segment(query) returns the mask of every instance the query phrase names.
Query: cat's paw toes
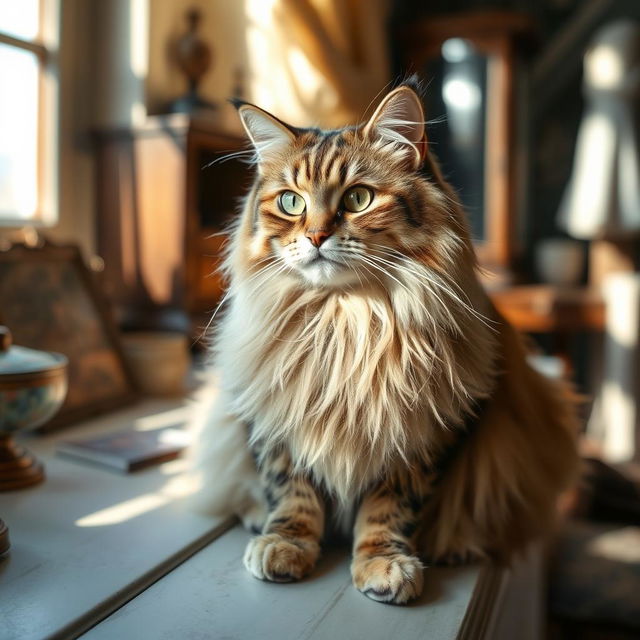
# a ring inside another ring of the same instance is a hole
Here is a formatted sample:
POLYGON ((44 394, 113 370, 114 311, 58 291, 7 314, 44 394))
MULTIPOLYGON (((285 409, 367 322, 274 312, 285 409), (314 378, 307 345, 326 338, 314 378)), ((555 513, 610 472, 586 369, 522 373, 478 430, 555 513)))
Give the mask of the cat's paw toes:
POLYGON ((277 582, 288 582, 298 580, 308 574, 313 568, 319 554, 319 544, 286 537, 273 533, 258 536, 252 539, 247 546, 244 556, 244 565, 255 578, 277 582))
POLYGON ((403 604, 418 597, 422 593, 423 583, 423 566, 417 557, 400 554, 396 554, 388 556, 356 557, 352 564, 352 574, 354 586, 371 599, 382 602, 396 604, 403 604))

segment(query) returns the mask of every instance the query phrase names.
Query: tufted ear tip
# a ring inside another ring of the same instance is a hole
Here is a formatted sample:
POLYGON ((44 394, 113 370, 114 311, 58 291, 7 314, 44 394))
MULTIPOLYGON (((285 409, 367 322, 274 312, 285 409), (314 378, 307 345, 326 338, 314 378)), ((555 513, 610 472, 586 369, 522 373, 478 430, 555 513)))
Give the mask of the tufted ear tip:
POLYGON ((425 116, 421 100, 415 90, 411 86, 404 84, 393 90, 383 99, 370 119, 365 126, 365 132, 369 135, 379 136, 406 148, 412 164, 416 168, 421 164, 426 154, 426 148, 427 142, 425 126, 425 116))
POLYGON ((263 162, 279 153, 296 138, 294 129, 266 111, 250 103, 238 100, 234 102, 245 130, 255 148, 259 162, 263 162))

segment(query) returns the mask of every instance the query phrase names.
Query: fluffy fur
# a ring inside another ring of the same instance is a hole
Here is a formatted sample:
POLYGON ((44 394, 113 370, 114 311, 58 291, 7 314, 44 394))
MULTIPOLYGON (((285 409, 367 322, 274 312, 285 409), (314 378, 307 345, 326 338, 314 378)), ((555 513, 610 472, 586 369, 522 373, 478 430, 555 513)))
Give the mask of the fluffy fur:
POLYGON ((566 393, 528 367, 520 340, 493 307, 476 279, 476 266, 463 212, 426 148, 422 110, 416 94, 405 85, 388 94, 366 125, 334 132, 294 129, 251 105, 240 105, 240 114, 258 153, 258 175, 233 232, 225 267, 230 285, 214 348, 219 390, 212 407, 202 410, 202 431, 196 451, 204 481, 199 503, 212 513, 234 512, 262 532, 248 547, 244 563, 255 576, 271 580, 295 579, 310 571, 319 553, 326 504, 332 504, 347 522, 355 520, 353 573, 355 586, 374 599, 401 603, 419 594, 422 582, 419 555, 442 559, 490 556, 504 558, 550 526, 558 493, 570 483, 576 468, 574 413, 566 393), (342 197, 355 184, 369 187, 373 201, 361 212, 348 212, 342 197), (277 202, 284 189, 300 194, 307 204, 303 215, 291 216, 277 202))

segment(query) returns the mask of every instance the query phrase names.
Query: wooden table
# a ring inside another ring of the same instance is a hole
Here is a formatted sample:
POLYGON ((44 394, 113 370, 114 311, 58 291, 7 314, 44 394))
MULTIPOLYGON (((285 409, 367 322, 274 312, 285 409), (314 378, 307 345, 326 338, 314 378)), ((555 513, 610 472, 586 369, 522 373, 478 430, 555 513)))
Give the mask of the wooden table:
POLYGON ((46 464, 47 482, 33 489, 0 494, 0 516, 9 526, 12 545, 9 555, 0 560, 0 639, 7 640, 84 637, 93 639, 212 638, 317 638, 433 638, 511 639, 530 640, 540 637, 540 592, 539 555, 533 554, 510 571, 487 566, 427 569, 425 594, 409 607, 386 606, 369 600, 351 586, 348 548, 327 549, 315 574, 300 583, 284 585, 261 582, 251 577, 242 566, 241 555, 250 535, 230 521, 190 514, 185 504, 184 461, 177 460, 131 475, 122 475, 53 455, 59 439, 88 436, 130 426, 147 430, 183 421, 189 413, 182 402, 150 401, 87 423, 71 431, 31 438, 25 443, 46 464))
POLYGON ((585 287, 565 288, 548 285, 522 285, 493 290, 489 293, 497 309, 520 331, 533 333, 572 332, 587 330, 601 331, 604 327, 605 315, 604 302, 599 292, 585 287))
POLYGON ((552 352, 561 360, 565 375, 571 379, 573 368, 571 353, 572 340, 579 332, 603 332, 605 324, 605 306, 602 297, 598 291, 584 287, 563 288, 550 285, 520 285, 490 291, 491 299, 498 310, 519 332, 528 333, 549 334, 552 339, 552 352))

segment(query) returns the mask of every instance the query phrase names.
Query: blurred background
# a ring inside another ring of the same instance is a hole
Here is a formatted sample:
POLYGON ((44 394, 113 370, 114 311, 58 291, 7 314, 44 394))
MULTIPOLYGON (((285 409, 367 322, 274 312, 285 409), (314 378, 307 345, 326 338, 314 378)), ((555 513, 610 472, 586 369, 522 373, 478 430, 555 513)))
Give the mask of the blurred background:
POLYGON ((66 425, 144 393, 180 393, 193 356, 203 349, 207 324, 225 288, 216 271, 226 223, 237 213, 239 199, 252 180, 241 153, 248 148, 229 97, 252 101, 296 126, 337 127, 365 120, 387 89, 413 72, 424 84, 429 143, 466 207, 485 281, 497 306, 531 341, 537 364, 551 375, 568 377, 585 397, 583 449, 588 464, 583 486, 567 506, 578 522, 557 545, 561 559, 551 589, 552 632, 558 637, 636 637, 640 630, 636 593, 640 587, 640 506, 637 468, 640 427, 640 185, 640 2, 629 0, 0 0, 0 323, 10 326, 17 344, 64 353, 72 359, 66 425), (595 559, 593 540, 607 534, 607 551, 595 559))

